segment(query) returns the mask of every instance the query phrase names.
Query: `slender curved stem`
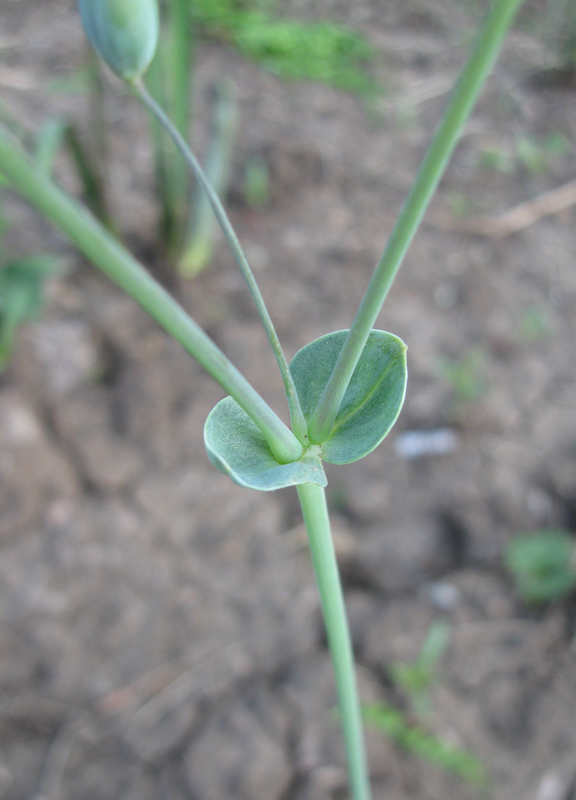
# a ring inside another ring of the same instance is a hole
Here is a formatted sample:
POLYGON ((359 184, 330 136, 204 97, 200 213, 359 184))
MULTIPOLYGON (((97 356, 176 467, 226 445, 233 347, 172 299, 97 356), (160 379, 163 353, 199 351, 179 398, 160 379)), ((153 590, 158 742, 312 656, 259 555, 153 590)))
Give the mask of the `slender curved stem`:
POLYGON ((218 196, 205 175, 201 166, 188 145, 161 107, 149 93, 141 79, 137 79, 129 84, 137 96, 162 125, 173 140, 179 151, 205 192, 248 286, 275 356, 282 378, 288 403, 292 427, 296 436, 302 444, 307 443, 307 427, 287 361, 256 281, 236 234, 218 196))
POLYGON ((466 121, 473 108, 485 80, 495 60, 505 35, 522 0, 492 0, 488 13, 471 55, 460 76, 440 124, 436 131, 381 258, 376 268, 334 369, 314 412, 309 421, 309 434, 311 442, 322 443, 329 435, 343 398, 371 330, 425 212, 443 174, 466 121))
POLYGON ((185 311, 142 266, 103 227, 85 208, 35 169, 19 146, 0 124, 0 171, 17 191, 28 200, 69 237, 89 260, 129 294, 169 333, 184 346, 230 395, 234 398, 260 429, 266 438, 276 458, 284 464, 296 460, 302 455, 302 446, 293 434, 244 377, 185 311))
POLYGON ((371 794, 364 742, 361 713, 356 680, 353 653, 341 584, 331 533, 325 493, 322 487, 311 484, 305 484, 297 487, 300 502, 309 540, 311 554, 319 590, 327 636, 333 663, 348 765, 348 771, 353 800, 370 800, 371 794))

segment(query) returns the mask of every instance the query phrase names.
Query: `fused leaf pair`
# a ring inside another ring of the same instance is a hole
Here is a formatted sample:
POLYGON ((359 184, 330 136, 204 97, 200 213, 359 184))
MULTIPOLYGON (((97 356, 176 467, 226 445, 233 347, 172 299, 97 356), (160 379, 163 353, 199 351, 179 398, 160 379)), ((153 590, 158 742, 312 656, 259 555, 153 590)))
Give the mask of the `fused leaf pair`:
MULTIPOLYGON (((398 337, 386 332, 373 330, 370 335, 344 397, 330 435, 321 445, 308 445, 299 461, 282 465, 276 462, 263 435, 254 423, 232 398, 228 397, 217 404, 208 417, 205 428, 205 442, 209 458, 215 466, 242 486, 266 491, 306 483, 314 483, 325 487, 327 483, 321 460, 334 464, 351 463, 370 453, 385 437, 395 422, 403 404, 407 377, 405 344, 398 337)), ((347 331, 339 331, 319 338, 299 351, 289 365, 305 419, 309 420, 327 383, 347 335, 347 331)))

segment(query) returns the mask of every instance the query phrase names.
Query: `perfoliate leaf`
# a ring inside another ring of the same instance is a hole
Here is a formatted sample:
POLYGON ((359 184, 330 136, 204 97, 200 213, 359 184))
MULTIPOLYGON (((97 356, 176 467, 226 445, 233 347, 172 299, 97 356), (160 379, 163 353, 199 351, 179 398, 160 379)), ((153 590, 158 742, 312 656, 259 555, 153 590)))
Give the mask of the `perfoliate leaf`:
MULTIPOLYGON (((327 463, 338 464, 352 463, 370 453, 387 435, 397 418, 404 400, 407 376, 406 357, 406 346, 402 340, 387 332, 373 330, 370 335, 344 397, 329 438, 321 446, 321 456, 327 463)), ((292 360, 290 367, 305 418, 309 420, 327 383, 347 335, 348 331, 338 331, 321 337, 301 349, 292 360)))
MULTIPOLYGON (((397 336, 381 331, 372 331, 344 397, 330 437, 320 445, 309 445, 298 461, 288 464, 279 464, 275 459, 263 434, 236 402, 229 396, 217 404, 208 417, 205 427, 205 443, 209 458, 215 466, 241 486, 267 491, 305 483, 314 483, 325 487, 327 481, 320 459, 335 464, 350 463, 371 452, 384 438, 396 420, 404 399, 407 374, 406 365, 406 346, 397 336)), ((309 419, 328 380, 346 337, 348 331, 339 331, 316 340, 297 353, 290 366, 304 415, 309 419)))
POLYGON ((267 491, 305 483, 314 483, 324 487, 328 483, 318 454, 319 448, 314 446, 308 448, 300 460, 287 464, 280 464, 275 460, 263 434, 233 398, 226 397, 216 405, 207 418, 204 431, 205 446, 211 462, 222 472, 230 476, 234 482, 244 487, 267 491))

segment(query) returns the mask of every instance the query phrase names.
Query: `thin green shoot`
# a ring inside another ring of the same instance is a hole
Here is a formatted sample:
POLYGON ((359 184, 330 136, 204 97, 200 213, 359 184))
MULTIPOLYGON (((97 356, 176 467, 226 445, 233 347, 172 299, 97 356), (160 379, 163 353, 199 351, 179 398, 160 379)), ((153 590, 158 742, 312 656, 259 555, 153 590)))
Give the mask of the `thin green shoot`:
POLYGON ((479 400, 487 394, 489 385, 486 375, 486 355, 483 349, 476 347, 470 347, 461 357, 455 358, 444 357, 438 360, 437 366, 438 372, 449 384, 452 392, 454 406, 459 409, 471 403, 479 400))
POLYGON ((44 287, 47 280, 64 269, 66 263, 63 259, 43 254, 38 254, 24 257, 11 259, 0 265, 0 373, 5 369, 12 355, 18 330, 22 324, 37 318, 44 304, 44 287))
POLYGON ((177 341, 190 353, 237 402, 263 433, 279 463, 289 463, 299 459, 303 449, 299 441, 238 370, 183 309, 88 211, 42 175, 6 130, 0 124, 0 169, 20 194, 63 231, 77 246, 86 257, 133 298, 177 341))
POLYGON ((66 135, 67 123, 61 118, 56 117, 48 120, 41 128, 36 140, 35 147, 35 159, 41 172, 49 177, 52 174, 56 157, 63 144, 66 135))
MULTIPOLYGON (((192 119, 192 70, 195 39, 191 17, 191 0, 169 0, 166 6, 160 41, 152 66, 149 71, 150 89, 157 102, 161 100, 165 104, 168 115, 184 140, 188 141, 192 119)), ((161 201, 162 214, 161 225, 161 237, 172 257, 177 257, 185 243, 190 193, 190 182, 188 173, 181 169, 180 157, 176 147, 163 136, 160 126, 153 119, 151 131, 158 191, 161 201)))
POLYGON ((478 169, 489 171, 498 172, 502 174, 509 175, 514 174, 517 168, 517 163, 514 154, 504 147, 492 144, 482 146, 478 152, 476 161, 478 169))
MULTIPOLYGON (((65 141, 81 182, 83 198, 87 206, 110 232, 116 233, 116 226, 111 216, 107 199, 105 182, 103 178, 101 168, 105 160, 101 157, 92 158, 93 154, 88 152, 81 139, 74 125, 67 125, 65 132, 65 141)), ((100 146, 105 147, 103 140, 100 146)))
MULTIPOLYGON (((96 216, 104 223, 109 230, 114 231, 115 227, 108 211, 105 188, 100 169, 105 160, 103 153, 98 145, 96 155, 89 154, 73 124, 61 117, 50 117, 42 126, 39 132, 35 134, 13 116, 9 110, 0 103, 0 120, 36 162, 40 171, 47 176, 52 176, 57 156, 66 148, 76 169, 82 187, 83 199, 96 216)), ((92 102, 90 109, 93 137, 101 145, 104 138, 100 136, 102 119, 100 103, 92 102)), ((101 98, 98 92, 94 92, 90 99, 101 98)), ((100 84, 94 74, 94 82, 100 84)), ((3 181, 0 175, 0 186, 3 181)))
POLYGON ((142 102, 161 124, 172 139, 210 201, 211 206, 225 235, 251 294, 277 362, 281 374, 288 403, 292 429, 299 442, 303 445, 308 443, 307 427, 289 367, 276 332, 249 263, 221 202, 192 151, 159 105, 150 94, 142 81, 138 80, 131 83, 131 87, 142 102))
POLYGON ((375 270, 333 372, 309 424, 310 441, 322 443, 329 435, 344 395, 377 317, 441 178, 487 76, 492 67, 505 35, 522 0, 493 0, 471 55, 462 72, 446 109, 426 154, 380 260, 375 270))
POLYGON ((440 679, 439 665, 446 653, 451 633, 451 626, 446 620, 435 620, 430 626, 417 658, 412 662, 395 662, 388 669, 393 682, 407 694, 416 713, 420 716, 430 711, 432 706, 430 694, 430 690, 440 679))
POLYGON ((482 761, 469 751, 444 740, 428 732, 417 724, 411 724, 403 712, 384 702, 378 702, 363 707, 363 717, 366 724, 380 731, 405 751, 414 755, 443 770, 456 775, 480 790, 486 790, 489 784, 487 770, 482 761))
POLYGON ((571 150, 570 142, 565 135, 558 131, 554 131, 544 137, 526 136, 518 136, 516 140, 516 150, 518 159, 525 171, 534 176, 542 175, 549 171, 554 164, 571 150))
POLYGON ((570 150, 570 144, 566 136, 558 131, 554 131, 545 136, 522 135, 517 137, 513 143, 494 143, 486 145, 480 148, 477 159, 478 168, 496 171, 507 175, 511 175, 523 172, 535 177, 545 174, 555 167, 558 163, 570 150))
MULTIPOLYGON (((223 81, 214 88, 215 106, 209 149, 205 161, 205 169, 206 177, 218 196, 223 196, 229 183, 233 146, 237 124, 237 114, 234 87, 231 82, 223 81)), ((206 193, 202 187, 198 186, 191 203, 191 212, 183 252, 178 261, 178 271, 183 278, 195 277, 207 266, 212 259, 214 247, 215 231, 218 227, 218 222, 206 193)))
POLYGON ((268 204, 270 197, 270 176, 268 166, 265 160, 261 157, 255 155, 247 159, 244 169, 244 192, 248 206, 255 211, 263 209, 268 204))

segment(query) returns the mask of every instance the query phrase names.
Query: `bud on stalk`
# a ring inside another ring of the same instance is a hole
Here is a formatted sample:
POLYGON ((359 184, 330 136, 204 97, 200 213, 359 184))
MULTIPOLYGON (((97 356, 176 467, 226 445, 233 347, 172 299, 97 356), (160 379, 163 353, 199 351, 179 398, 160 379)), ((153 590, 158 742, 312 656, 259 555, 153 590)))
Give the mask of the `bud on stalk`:
POLYGON ((153 58, 156 50, 159 32, 159 16, 157 0, 78 0, 78 6, 88 38, 104 62, 121 78, 128 81, 138 78, 144 74, 153 58))

